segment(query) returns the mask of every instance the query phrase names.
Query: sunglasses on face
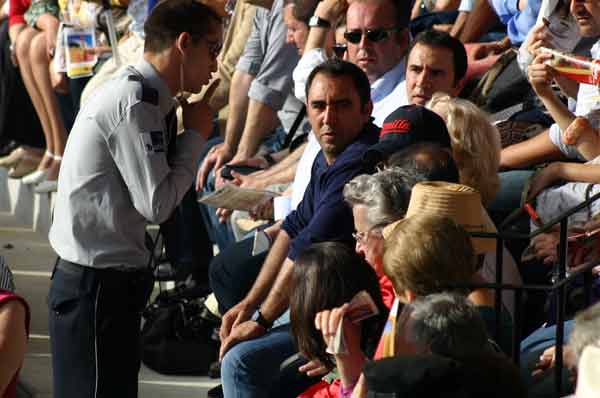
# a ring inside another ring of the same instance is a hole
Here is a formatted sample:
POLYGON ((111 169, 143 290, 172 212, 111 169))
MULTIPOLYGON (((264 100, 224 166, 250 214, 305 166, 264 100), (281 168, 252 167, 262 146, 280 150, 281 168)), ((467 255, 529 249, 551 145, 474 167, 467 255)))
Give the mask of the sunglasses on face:
POLYGON ((347 49, 347 45, 344 43, 337 43, 332 47, 335 56, 340 59, 343 58, 344 54, 345 53, 347 49))
POLYGON ((353 44, 357 44, 360 42, 363 35, 364 34, 369 41, 375 43, 385 40, 389 37, 391 33, 397 32, 401 29, 397 28, 391 28, 387 29, 381 28, 379 29, 370 29, 365 31, 359 30, 353 30, 344 32, 344 36, 347 41, 353 44))

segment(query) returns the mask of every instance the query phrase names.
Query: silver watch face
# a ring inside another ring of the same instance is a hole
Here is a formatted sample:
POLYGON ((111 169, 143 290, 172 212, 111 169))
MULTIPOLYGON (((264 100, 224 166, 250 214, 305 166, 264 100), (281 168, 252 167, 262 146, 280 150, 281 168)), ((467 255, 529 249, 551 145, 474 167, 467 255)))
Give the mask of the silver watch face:
POLYGON ((319 17, 315 15, 314 15, 310 18, 309 22, 309 26, 312 27, 326 27, 326 28, 330 27, 330 23, 326 20, 319 17))

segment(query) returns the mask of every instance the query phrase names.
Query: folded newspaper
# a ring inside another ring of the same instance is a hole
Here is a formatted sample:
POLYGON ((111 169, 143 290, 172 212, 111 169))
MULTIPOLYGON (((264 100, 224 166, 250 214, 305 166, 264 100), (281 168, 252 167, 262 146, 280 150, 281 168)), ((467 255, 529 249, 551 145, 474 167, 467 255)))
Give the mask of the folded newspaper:
POLYGON ((356 294, 350 302, 347 310, 338 325, 335 336, 330 340, 326 350, 327 353, 335 355, 336 354, 346 354, 348 351, 345 341, 343 330, 343 323, 344 319, 348 319, 351 322, 356 324, 366 319, 379 314, 379 310, 375 304, 371 296, 364 290, 356 294))
POLYGON ((210 194, 199 199, 198 202, 214 207, 235 210, 241 210, 250 211, 258 205, 279 195, 279 194, 271 191, 242 188, 234 184, 227 184, 210 194))

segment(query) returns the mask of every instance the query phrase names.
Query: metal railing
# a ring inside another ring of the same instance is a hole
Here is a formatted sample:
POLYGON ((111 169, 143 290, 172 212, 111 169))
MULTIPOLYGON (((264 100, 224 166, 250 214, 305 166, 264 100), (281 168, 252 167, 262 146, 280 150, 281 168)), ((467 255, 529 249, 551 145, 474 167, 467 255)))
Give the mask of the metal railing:
POLYGON ((586 208, 600 198, 600 192, 579 204, 547 222, 534 232, 527 234, 509 231, 504 229, 496 233, 471 233, 472 237, 496 239, 496 279, 494 283, 470 283, 459 286, 454 284, 453 287, 479 288, 486 288, 495 290, 495 341, 500 341, 502 337, 501 317, 502 313, 502 292, 506 290, 513 291, 515 306, 513 323, 512 358, 516 364, 520 365, 520 358, 521 326, 523 321, 521 304, 524 291, 544 291, 554 296, 556 307, 556 345, 555 378, 555 390, 559 397, 563 393, 562 372, 564 367, 563 354, 566 293, 567 286, 583 274, 584 300, 585 306, 589 306, 591 300, 592 270, 595 266, 600 265, 600 257, 578 266, 576 270, 567 274, 568 220, 570 216, 586 208), (559 235, 557 271, 555 280, 549 285, 526 284, 518 285, 503 283, 503 249, 505 241, 520 239, 531 239, 538 235, 550 231, 556 224, 560 225, 559 235))

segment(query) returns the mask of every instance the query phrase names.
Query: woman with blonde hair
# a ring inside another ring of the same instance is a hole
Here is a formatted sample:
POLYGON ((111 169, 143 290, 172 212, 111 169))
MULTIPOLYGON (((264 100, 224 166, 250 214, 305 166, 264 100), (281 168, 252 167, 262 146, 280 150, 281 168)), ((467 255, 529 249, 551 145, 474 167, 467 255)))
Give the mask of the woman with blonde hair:
POLYGON ((489 205, 495 197, 500 187, 498 172, 500 160, 501 145, 499 132, 489 121, 487 114, 472 103, 466 100, 451 97, 442 93, 436 93, 425 106, 440 115, 446 122, 451 141, 453 156, 459 170, 460 178, 460 183, 470 186, 480 191, 484 206, 489 205))

